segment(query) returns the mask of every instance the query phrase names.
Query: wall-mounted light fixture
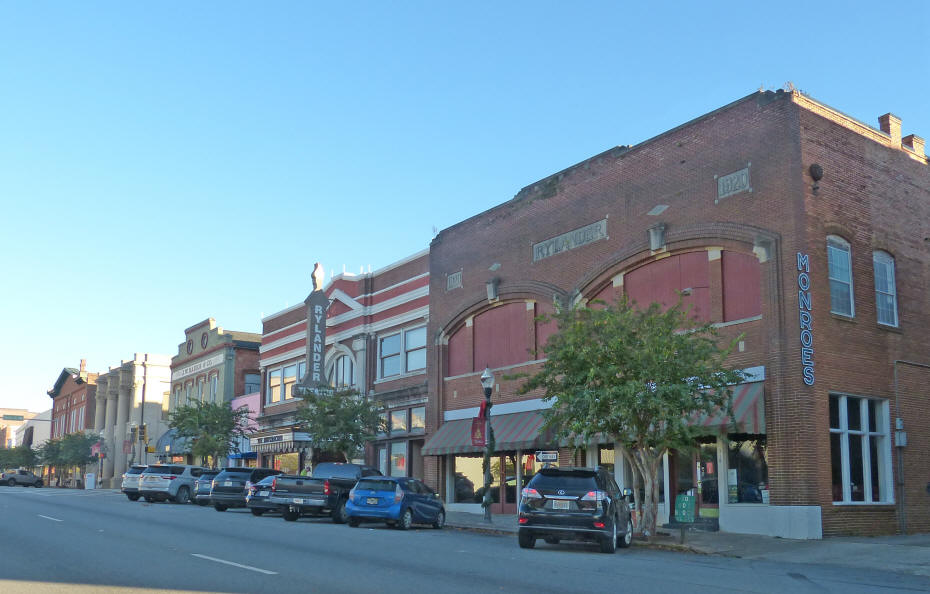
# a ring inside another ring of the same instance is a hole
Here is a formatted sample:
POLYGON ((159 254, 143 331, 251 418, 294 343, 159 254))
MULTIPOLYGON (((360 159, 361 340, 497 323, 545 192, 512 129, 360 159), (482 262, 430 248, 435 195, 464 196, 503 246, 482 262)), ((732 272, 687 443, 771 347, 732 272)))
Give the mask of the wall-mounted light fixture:
POLYGON ((821 165, 815 163, 809 166, 809 173, 811 177, 814 181, 812 188, 812 192, 816 195, 819 188, 818 182, 822 179, 824 171, 821 165))
POLYGON ((648 237, 651 251, 659 251, 665 247, 665 239, 666 225, 663 223, 658 223, 648 228, 648 237))
POLYGON ((498 277, 494 277, 487 281, 486 280, 487 297, 489 301, 493 301, 498 299, 498 289, 500 278, 498 277))

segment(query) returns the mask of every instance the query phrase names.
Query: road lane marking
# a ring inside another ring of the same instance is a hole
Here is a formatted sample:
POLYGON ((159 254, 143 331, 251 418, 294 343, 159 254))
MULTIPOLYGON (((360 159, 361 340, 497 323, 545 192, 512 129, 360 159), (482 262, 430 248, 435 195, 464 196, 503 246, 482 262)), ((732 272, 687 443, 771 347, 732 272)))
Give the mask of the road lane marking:
POLYGON ((47 516, 39 514, 38 516, 42 518, 58 522, 63 522, 63 520, 47 516))
POLYGON ((195 557, 241 568, 269 575, 276 575, 279 573, 247 565, 237 563, 213 557, 200 554, 191 554, 195 557))

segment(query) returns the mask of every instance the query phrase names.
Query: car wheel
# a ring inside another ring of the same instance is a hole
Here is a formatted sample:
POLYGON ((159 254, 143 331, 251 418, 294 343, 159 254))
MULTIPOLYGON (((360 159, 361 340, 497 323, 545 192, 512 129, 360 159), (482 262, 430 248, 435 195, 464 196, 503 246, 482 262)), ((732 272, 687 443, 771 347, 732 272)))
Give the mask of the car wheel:
POLYGON ((342 524, 346 522, 348 518, 348 514, 346 508, 346 500, 340 500, 336 508, 332 511, 331 516, 333 522, 337 524, 342 524))
POLYGON ((359 527, 360 523, 360 520, 356 518, 350 518, 346 521, 350 527, 355 528, 359 527))
POLYGON ((257 516, 261 516, 263 515, 265 511, 264 509, 256 508, 251 508, 251 511, 252 515, 257 516))
POLYGON ((531 549, 535 547, 536 538, 530 533, 526 531, 520 531, 518 534, 518 541, 520 548, 527 549, 531 549))
POLYGON ((182 485, 178 490, 174 498, 174 502, 181 504, 185 504, 189 503, 190 499, 190 492, 188 488, 182 485))
POLYGON ((557 537, 553 537, 549 536, 551 537, 545 537, 544 540, 547 544, 556 545, 560 543, 560 539, 557 537))
POLYGON ((7 481, 8 486, 12 487, 16 486, 16 482, 15 479, 12 478, 7 481))
POLYGON ((228 507, 225 505, 219 504, 215 504, 214 506, 215 510, 219 512, 223 512, 227 511, 228 507))
POLYGON ((136 494, 129 493, 128 495, 127 493, 127 498, 131 501, 138 501, 140 495, 136 494))
POLYGON ((149 496, 143 496, 143 498, 145 501, 150 503, 154 501, 154 498, 149 496))
POLYGON ((208 501, 200 500, 202 501, 197 501, 197 504, 201 506, 205 506, 209 505, 209 501, 208 501))
POLYGON ((40 488, 43 487, 43 483, 42 481, 38 481, 32 485, 36 488, 40 488))
POLYGON ((412 511, 407 507, 402 514, 396 525, 397 529, 402 530, 407 530, 411 527, 412 523, 412 511))
POLYGON ((615 553, 617 546, 617 522, 616 519, 612 522, 612 529, 610 534, 600 540, 600 553, 611 554, 615 553))
POLYGON ((299 512, 289 511, 282 511, 282 515, 285 521, 292 522, 297 520, 299 516, 299 512))
POLYGON ((442 529, 445 524, 445 514, 443 510, 440 510, 438 513, 436 518, 432 525, 436 529, 442 529))
POLYGON ((628 518, 626 527, 626 531, 624 535, 619 539, 618 546, 621 548, 629 548, 632 542, 633 533, 633 529, 632 520, 628 518))

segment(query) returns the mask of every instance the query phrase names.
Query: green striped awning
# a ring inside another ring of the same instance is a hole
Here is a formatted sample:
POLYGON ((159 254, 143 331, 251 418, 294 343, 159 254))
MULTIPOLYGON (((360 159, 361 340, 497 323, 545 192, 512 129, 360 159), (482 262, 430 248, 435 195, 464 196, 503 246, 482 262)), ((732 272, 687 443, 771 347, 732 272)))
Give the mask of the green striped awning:
MULTIPOLYGON (((491 416, 491 423, 495 438, 496 450, 500 451, 513 450, 529 450, 553 445, 549 433, 543 429, 544 418, 538 410, 518 413, 491 416)), ((440 455, 482 452, 484 448, 473 446, 471 440, 472 418, 445 422, 427 441, 422 449, 422 455, 440 455)))

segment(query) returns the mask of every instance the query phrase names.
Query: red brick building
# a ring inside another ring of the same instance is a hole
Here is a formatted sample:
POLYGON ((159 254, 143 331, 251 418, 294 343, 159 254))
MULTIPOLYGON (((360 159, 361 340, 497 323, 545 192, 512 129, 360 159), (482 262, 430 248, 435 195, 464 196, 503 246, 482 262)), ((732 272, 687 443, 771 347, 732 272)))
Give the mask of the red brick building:
POLYGON ((68 434, 94 429, 96 385, 98 374, 86 372, 86 360, 82 359, 79 369, 71 368, 63 368, 56 381, 53 388, 47 392, 53 401, 50 437, 56 439, 68 434))
MULTIPOLYGON (((366 448, 365 463, 379 467, 385 475, 423 476, 421 448, 424 442, 427 395, 427 326, 429 291, 428 252, 424 251, 375 271, 358 275, 341 274, 334 277, 323 289, 330 303, 327 313, 323 371, 328 382, 335 387, 351 387, 376 399, 383 407, 388 429, 366 448)), ((307 303, 302 303, 264 318, 261 352, 262 408, 258 421, 261 428, 251 439, 251 448, 260 454, 260 464, 295 473, 310 464, 313 454, 307 439, 295 422, 294 414, 300 402, 292 390, 306 373, 307 325, 307 303)))
MULTIPOLYGON (((518 383, 502 376, 535 370, 543 360, 542 346, 552 329, 534 320, 555 305, 627 296, 638 302, 674 302, 679 290, 700 318, 716 323, 727 339, 744 334, 729 363, 750 373, 749 380, 736 388, 736 417, 730 427, 710 426, 696 453, 666 455, 662 472, 663 504, 659 520, 667 521, 676 494, 696 493, 699 517, 728 531, 808 538, 840 534, 874 534, 930 530, 930 415, 922 387, 930 381, 930 344, 926 289, 930 282, 930 173, 921 137, 901 134, 901 120, 887 113, 876 130, 798 92, 757 92, 637 145, 613 148, 524 188, 511 200, 440 232, 430 247, 430 366, 425 479, 440 490, 451 509, 477 510, 480 460, 467 429, 483 397, 478 377, 487 364, 497 376, 492 420, 498 437, 494 511, 513 512, 521 483, 536 468, 535 449, 557 447, 540 429, 543 400, 517 394, 518 383)), ((620 485, 632 486, 630 472, 611 443, 599 443, 578 454, 562 448, 562 462, 613 465, 620 485)))

